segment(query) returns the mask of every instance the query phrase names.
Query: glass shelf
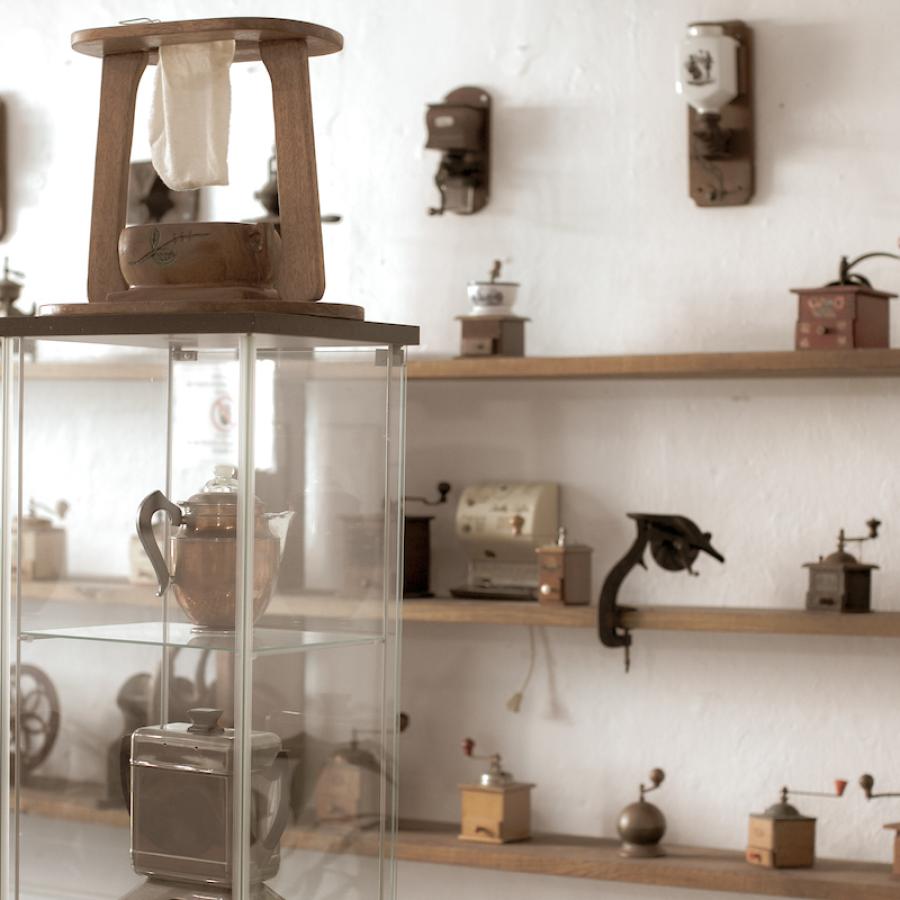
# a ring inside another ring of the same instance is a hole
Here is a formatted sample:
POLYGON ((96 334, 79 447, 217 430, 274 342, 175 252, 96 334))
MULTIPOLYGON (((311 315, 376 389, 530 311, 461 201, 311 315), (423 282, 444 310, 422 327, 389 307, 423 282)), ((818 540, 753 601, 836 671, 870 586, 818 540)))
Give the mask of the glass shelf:
MULTIPOLYGON (((82 640, 127 644, 149 645, 234 652, 234 634, 226 632, 197 632, 190 623, 169 623, 166 641, 164 623, 157 621, 26 630, 21 633, 22 641, 35 641, 53 639, 82 640)), ((253 656, 269 656, 303 651, 326 647, 341 647, 380 643, 384 640, 381 634, 345 632, 331 632, 285 629, 255 628, 253 656)))

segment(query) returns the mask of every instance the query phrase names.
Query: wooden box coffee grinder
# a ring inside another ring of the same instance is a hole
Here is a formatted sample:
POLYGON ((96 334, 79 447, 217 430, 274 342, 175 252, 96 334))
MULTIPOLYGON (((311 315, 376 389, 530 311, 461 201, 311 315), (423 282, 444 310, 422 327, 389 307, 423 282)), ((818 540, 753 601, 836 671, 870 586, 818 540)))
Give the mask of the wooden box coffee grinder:
POLYGON ((751 814, 749 821, 748 844, 745 855, 746 862, 770 868, 796 868, 813 867, 815 858, 815 818, 802 815, 788 800, 789 794, 809 796, 837 798, 843 795, 847 782, 843 780, 835 780, 835 794, 819 792, 792 791, 787 787, 782 787, 780 801, 770 806, 762 814, 751 814))
POLYGON ((461 802, 461 828, 459 836, 460 840, 497 844, 530 839, 530 793, 535 784, 517 782, 509 772, 503 770, 500 754, 478 755, 474 754, 475 740, 466 737, 461 744, 465 755, 474 759, 485 759, 489 761, 488 769, 481 776, 478 784, 460 784, 461 802))
POLYGON ((591 590, 591 560, 592 548, 586 545, 569 543, 565 527, 560 527, 556 543, 542 546, 536 549, 539 570, 538 599, 541 604, 554 606, 565 605, 585 605, 589 603, 591 590))
POLYGON ((818 562, 804 564, 809 570, 809 587, 806 600, 806 609, 853 613, 870 612, 871 572, 879 566, 865 563, 845 551, 846 544, 851 543, 859 544, 876 539, 881 522, 873 518, 867 521, 868 535, 864 537, 847 538, 843 528, 839 531, 836 551, 824 558, 820 556, 818 562))
POLYGON ((795 336, 795 347, 799 350, 889 348, 889 301, 897 295, 875 289, 865 277, 851 271, 856 264, 873 257, 900 258, 895 254, 884 252, 865 253, 849 262, 846 256, 841 258, 838 279, 822 287, 791 289, 798 297, 798 317, 795 336))
MULTIPOLYGON (((873 793, 875 778, 870 774, 864 774, 859 778, 859 783, 865 794, 867 800, 885 798, 895 798, 900 797, 900 793, 894 792, 873 793)), ((894 831, 894 843, 892 873, 893 877, 900 877, 900 822, 884 824, 884 829, 894 831)))

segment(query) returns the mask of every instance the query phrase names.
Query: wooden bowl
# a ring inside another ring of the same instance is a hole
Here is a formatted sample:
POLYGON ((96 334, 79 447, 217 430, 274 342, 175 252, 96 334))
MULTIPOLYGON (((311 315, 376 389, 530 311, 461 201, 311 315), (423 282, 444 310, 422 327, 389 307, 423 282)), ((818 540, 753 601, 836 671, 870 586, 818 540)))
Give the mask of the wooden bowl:
POLYGON ((281 252, 280 239, 272 223, 195 222, 191 223, 154 223, 127 227, 121 232, 118 243, 119 263, 123 275, 130 288, 186 286, 232 286, 272 288, 278 273, 281 252))

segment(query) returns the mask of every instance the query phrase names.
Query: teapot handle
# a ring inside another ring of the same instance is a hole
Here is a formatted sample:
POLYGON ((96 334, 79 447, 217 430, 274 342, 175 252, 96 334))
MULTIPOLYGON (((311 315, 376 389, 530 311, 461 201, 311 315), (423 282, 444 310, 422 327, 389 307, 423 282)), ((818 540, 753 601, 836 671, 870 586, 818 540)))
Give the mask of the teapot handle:
POLYGON ((161 510, 166 512, 172 525, 177 526, 183 522, 183 515, 180 507, 170 501, 161 491, 157 490, 148 495, 141 503, 138 510, 137 525, 137 534, 141 544, 151 563, 157 578, 159 587, 156 596, 161 597, 165 592, 169 584, 171 577, 162 553, 156 541, 152 526, 152 519, 155 513, 161 510))

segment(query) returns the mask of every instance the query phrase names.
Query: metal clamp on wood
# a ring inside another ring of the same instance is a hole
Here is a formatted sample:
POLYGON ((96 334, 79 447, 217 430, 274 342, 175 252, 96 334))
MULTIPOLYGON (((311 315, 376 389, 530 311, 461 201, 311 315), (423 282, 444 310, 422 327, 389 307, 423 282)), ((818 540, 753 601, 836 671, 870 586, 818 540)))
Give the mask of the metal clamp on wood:
POLYGON ((725 559, 710 544, 711 533, 702 532, 693 521, 683 516, 672 515, 628 513, 637 525, 637 535, 629 550, 607 575, 600 593, 598 615, 598 636, 604 647, 625 647, 625 667, 627 672, 630 666, 629 651, 632 639, 628 629, 621 626, 621 613, 630 608, 617 605, 619 587, 636 564, 645 567, 644 552, 649 543, 653 559, 663 568, 669 571, 686 571, 695 576, 692 566, 701 550, 723 563, 725 559))

